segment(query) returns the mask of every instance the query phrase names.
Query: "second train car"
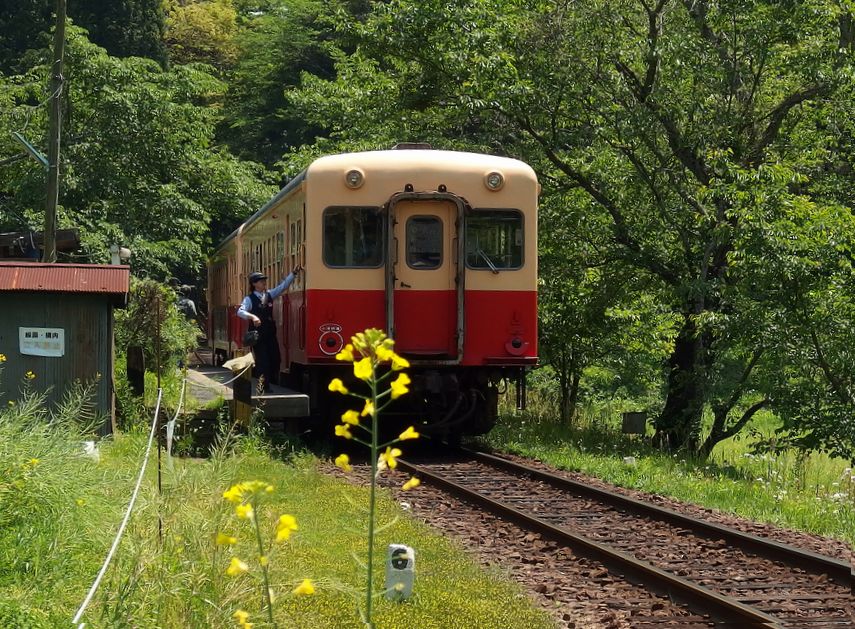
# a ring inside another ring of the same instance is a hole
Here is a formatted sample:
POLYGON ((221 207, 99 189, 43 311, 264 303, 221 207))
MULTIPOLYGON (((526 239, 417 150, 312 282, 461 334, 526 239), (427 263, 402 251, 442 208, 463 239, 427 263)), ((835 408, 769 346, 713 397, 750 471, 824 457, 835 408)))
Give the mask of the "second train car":
POLYGON ((417 414, 423 432, 455 436, 485 433, 497 419, 498 395, 514 385, 520 403, 524 403, 524 373, 537 362, 537 209, 539 186, 533 169, 519 160, 489 155, 431 149, 422 145, 400 145, 391 150, 340 154, 319 158, 229 236, 210 257, 208 270, 209 338, 216 357, 221 361, 238 352, 247 323, 236 316, 237 307, 248 290, 248 274, 262 270, 274 285, 298 263, 306 270, 273 305, 282 360, 280 367, 283 383, 309 394, 314 416, 331 411, 326 387, 331 377, 347 377, 335 356, 354 333, 373 327, 383 329, 396 341, 396 351, 410 360, 411 393, 398 401, 411 420, 417 414))

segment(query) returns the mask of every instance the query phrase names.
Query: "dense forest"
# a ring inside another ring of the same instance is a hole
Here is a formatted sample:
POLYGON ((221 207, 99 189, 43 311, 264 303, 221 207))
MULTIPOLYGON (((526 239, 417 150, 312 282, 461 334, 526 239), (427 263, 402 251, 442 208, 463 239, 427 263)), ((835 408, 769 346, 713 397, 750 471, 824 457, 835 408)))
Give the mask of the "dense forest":
MULTIPOLYGON (((110 243, 131 247, 135 274, 161 279, 196 280, 208 249, 317 155, 344 150, 387 148, 399 141, 426 141, 438 148, 476 150, 518 157, 535 166, 543 185, 541 212, 541 355, 560 395, 561 417, 570 422, 581 402, 618 394, 633 398, 654 414, 661 444, 708 454, 716 443, 741 431, 762 408, 773 411, 783 422, 779 442, 855 458, 855 219, 855 5, 849 0, 409 0, 330 2, 307 0, 70 0, 59 226, 80 228, 84 247, 67 260, 105 261, 110 243)), ((3 0, 0 4, 0 230, 40 229, 44 205, 44 169, 23 156, 10 132, 19 132, 37 147, 46 145, 52 3, 48 0, 3 0)))

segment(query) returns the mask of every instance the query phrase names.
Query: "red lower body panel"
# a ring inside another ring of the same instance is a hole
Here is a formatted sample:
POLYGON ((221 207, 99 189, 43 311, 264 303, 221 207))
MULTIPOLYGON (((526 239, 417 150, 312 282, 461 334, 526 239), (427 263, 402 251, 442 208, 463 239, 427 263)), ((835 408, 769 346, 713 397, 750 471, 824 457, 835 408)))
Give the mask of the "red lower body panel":
MULTIPOLYGON (((464 355, 461 362, 466 365, 510 365, 533 364, 537 356, 537 291, 466 291, 464 301, 464 355)), ((372 327, 386 329, 385 290, 308 290, 305 294, 305 357, 308 362, 334 361, 334 356, 353 334, 372 327)), ((405 297, 396 292, 396 324, 400 352, 406 354, 409 349, 413 357, 441 348, 453 357, 457 347, 456 293, 408 291, 405 297)))

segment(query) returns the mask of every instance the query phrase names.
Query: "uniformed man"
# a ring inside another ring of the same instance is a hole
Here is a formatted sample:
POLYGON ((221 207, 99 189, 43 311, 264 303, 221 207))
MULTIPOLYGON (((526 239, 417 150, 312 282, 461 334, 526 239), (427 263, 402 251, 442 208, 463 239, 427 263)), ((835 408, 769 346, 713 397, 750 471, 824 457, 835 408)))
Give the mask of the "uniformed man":
POLYGON ((250 325, 258 331, 258 340, 252 349, 255 361, 257 377, 262 378, 264 390, 269 392, 271 383, 278 383, 280 364, 280 355, 273 312, 273 301, 289 287, 297 275, 302 271, 302 267, 298 265, 274 288, 267 290, 267 276, 260 272, 252 272, 249 276, 250 292, 243 300, 236 314, 241 318, 250 321, 250 325))

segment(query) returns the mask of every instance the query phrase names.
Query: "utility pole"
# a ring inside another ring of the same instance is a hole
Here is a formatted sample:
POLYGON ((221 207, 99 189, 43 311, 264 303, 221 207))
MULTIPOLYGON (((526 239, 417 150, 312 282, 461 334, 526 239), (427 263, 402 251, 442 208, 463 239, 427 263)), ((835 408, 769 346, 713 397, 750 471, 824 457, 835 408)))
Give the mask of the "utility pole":
POLYGON ((56 214, 59 192, 59 166, 61 127, 62 123, 61 108, 64 79, 62 75, 65 44, 66 0, 56 0, 56 22, 53 46, 53 56, 51 88, 51 102, 49 126, 47 195, 44 224, 44 247, 43 262, 56 263, 56 214))

